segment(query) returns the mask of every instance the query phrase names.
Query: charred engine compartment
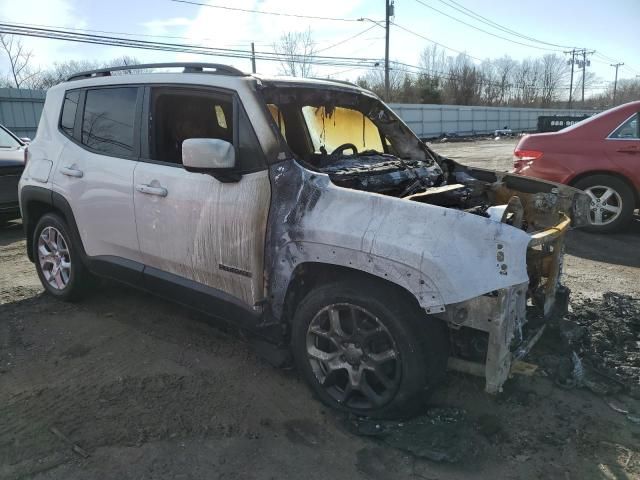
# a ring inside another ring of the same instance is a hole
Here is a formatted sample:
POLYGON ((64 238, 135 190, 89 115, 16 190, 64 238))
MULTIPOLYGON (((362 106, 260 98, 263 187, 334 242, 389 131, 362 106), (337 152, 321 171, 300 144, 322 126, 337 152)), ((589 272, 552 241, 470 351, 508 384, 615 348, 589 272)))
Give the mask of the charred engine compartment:
POLYGON ((387 194, 399 194, 404 191, 419 178, 428 176, 431 165, 425 161, 415 160, 407 160, 401 161, 393 155, 374 152, 364 152, 358 155, 349 155, 331 159, 321 163, 318 169, 323 173, 327 173, 334 184, 347 188, 387 194))

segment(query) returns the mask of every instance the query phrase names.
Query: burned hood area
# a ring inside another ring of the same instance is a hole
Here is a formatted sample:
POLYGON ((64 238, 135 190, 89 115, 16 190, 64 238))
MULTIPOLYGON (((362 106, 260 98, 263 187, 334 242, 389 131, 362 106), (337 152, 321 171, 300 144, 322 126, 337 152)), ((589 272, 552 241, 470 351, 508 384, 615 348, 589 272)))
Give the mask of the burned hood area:
POLYGON ((529 232, 539 231, 557 225, 563 214, 572 218, 575 226, 582 225, 589 201, 572 188, 485 170, 468 168, 434 152, 423 142, 389 109, 376 97, 354 89, 274 84, 262 86, 262 95, 281 137, 282 146, 306 169, 328 175, 332 183, 341 187, 381 194, 458 210, 500 221, 529 232))

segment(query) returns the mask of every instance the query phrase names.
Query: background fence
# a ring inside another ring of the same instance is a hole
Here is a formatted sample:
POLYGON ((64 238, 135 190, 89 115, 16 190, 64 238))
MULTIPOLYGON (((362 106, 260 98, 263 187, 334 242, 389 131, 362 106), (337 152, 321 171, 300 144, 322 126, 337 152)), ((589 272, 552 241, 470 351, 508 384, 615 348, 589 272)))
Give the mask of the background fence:
MULTIPOLYGON (((456 134, 460 135, 487 134, 506 126, 515 131, 536 131, 538 115, 580 115, 597 113, 592 110, 537 109, 527 108, 489 107, 475 107, 448 105, 392 104, 390 105, 420 138, 438 137, 443 134, 456 134)), ((45 91, 33 90, 0 88, 0 123, 14 132, 17 136, 34 138, 45 98, 45 91)))
POLYGON ((43 107, 45 98, 45 91, 8 88, 0 88, 0 123, 6 127, 19 137, 28 137, 33 138, 36 133, 37 127, 43 107))
POLYGON ((491 133, 506 126, 516 132, 525 131, 536 131, 538 116, 545 115, 591 115, 598 112, 593 110, 576 110, 494 107, 443 105, 397 104, 391 104, 392 109, 400 116, 419 137, 424 138, 438 137, 443 134, 455 134, 462 135, 485 134, 491 133))

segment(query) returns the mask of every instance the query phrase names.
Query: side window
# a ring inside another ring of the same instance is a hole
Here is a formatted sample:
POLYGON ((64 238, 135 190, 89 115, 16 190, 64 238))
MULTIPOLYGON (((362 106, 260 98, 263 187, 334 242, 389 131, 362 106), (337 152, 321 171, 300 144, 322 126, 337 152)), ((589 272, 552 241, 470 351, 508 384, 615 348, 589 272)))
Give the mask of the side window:
POLYGON ((608 138, 615 139, 640 139, 640 133, 639 129, 640 127, 638 117, 640 115, 636 114, 633 116, 622 125, 615 130, 608 138))
POLYGON ((81 91, 77 90, 66 92, 62 108, 60 123, 60 128, 67 136, 72 137, 74 133, 76 115, 81 91))
POLYGON ((134 125, 138 87, 118 87, 120 88, 87 89, 82 127, 82 144, 100 153, 116 156, 132 156, 134 152, 134 125))
POLYGON ((249 120, 241 107, 238 113, 239 132, 234 132, 234 101, 230 95, 214 94, 201 91, 161 87, 152 89, 150 111, 149 138, 149 154, 151 159, 178 164, 182 164, 182 143, 188 138, 209 138, 225 140, 235 145, 237 153, 237 168, 239 172, 252 170, 261 165, 263 156, 249 120))
POLYGON ((150 141, 150 159, 179 164, 182 164, 182 144, 184 140, 191 138, 217 138, 233 143, 233 112, 232 99, 218 96, 207 95, 201 92, 191 92, 184 90, 175 90, 164 88, 152 89, 151 102, 150 141))

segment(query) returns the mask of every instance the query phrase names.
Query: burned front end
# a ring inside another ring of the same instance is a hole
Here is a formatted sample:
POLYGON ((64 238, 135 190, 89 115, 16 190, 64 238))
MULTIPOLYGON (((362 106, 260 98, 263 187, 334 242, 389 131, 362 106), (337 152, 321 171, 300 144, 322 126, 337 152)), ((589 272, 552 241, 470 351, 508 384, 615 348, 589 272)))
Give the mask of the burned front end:
MULTIPOLYGON (((564 314, 568 306, 569 290, 560 283, 564 250, 564 239, 569 227, 587 225, 589 201, 583 193, 570 187, 488 170, 466 168, 442 157, 441 161, 448 170, 450 179, 457 181, 430 199, 429 191, 411 198, 451 205, 456 204, 456 198, 464 204, 465 209, 527 232, 530 238, 526 252, 526 262, 528 281, 488 292, 483 295, 449 305, 441 317, 450 325, 453 351, 448 368, 486 377, 486 391, 497 394, 508 377, 514 362, 524 357, 543 333, 548 320, 564 314)), ((509 271, 501 246, 498 242, 495 253, 495 261, 502 274, 508 275, 509 271)))
POLYGON ((271 276, 272 305, 277 316, 282 305, 289 275, 304 261, 327 263, 359 270, 397 284, 412 294, 426 313, 444 320, 451 330, 450 368, 486 377, 486 391, 499 392, 515 361, 525 355, 543 331, 546 320, 567 307, 568 291, 560 284, 564 236, 570 227, 588 223, 589 197, 570 187, 503 173, 465 167, 432 151, 376 96, 364 90, 333 85, 275 82, 262 84, 261 92, 280 140, 283 161, 272 168, 272 183, 280 221, 274 219, 269 241, 274 247, 271 276))

